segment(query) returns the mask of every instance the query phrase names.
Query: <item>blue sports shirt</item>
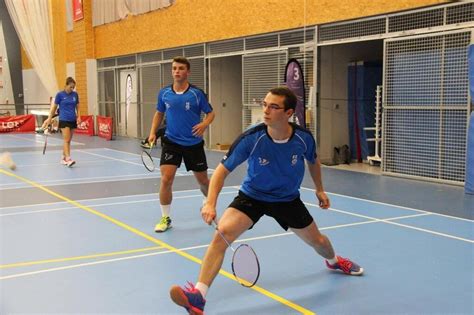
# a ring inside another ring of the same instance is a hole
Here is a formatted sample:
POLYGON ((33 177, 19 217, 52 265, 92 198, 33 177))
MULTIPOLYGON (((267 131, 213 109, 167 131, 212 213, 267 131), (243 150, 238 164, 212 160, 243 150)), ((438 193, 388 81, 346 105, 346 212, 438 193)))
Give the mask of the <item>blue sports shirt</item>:
POLYGON ((248 165, 247 173, 240 190, 252 198, 266 202, 287 202, 299 197, 299 189, 303 179, 305 166, 304 159, 313 164, 316 160, 316 146, 314 138, 309 131, 297 125, 292 123, 293 133, 286 143, 277 143, 269 136, 266 125, 262 123, 251 128, 238 137, 221 162, 227 170, 232 171, 239 165, 247 159, 248 165))
POLYGON ((166 113, 166 120, 167 124, 165 136, 172 141, 180 145, 187 146, 191 146, 202 142, 202 137, 193 136, 192 128, 201 122, 201 111, 207 114, 213 111, 204 92, 198 88, 192 85, 182 94, 177 94, 171 85, 160 90, 158 95, 157 110, 162 113, 166 113))
POLYGON ((79 97, 77 93, 73 91, 69 94, 64 91, 59 91, 55 98, 55 102, 59 107, 59 121, 66 121, 75 122, 77 118, 76 113, 76 108, 79 101, 79 97))

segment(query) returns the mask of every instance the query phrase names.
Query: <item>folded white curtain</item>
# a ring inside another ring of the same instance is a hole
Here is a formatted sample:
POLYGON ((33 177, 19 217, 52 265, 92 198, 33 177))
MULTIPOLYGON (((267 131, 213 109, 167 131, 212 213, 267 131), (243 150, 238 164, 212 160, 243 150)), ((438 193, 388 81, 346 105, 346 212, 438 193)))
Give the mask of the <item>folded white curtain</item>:
POLYGON ((92 4, 93 26, 96 26, 124 19, 128 15, 137 15, 160 9, 165 8, 173 4, 173 0, 92 0, 92 4))
POLYGON ((31 63, 43 85, 50 96, 54 96, 58 90, 58 86, 55 72, 53 42, 50 9, 48 0, 5 0, 8 11, 21 43, 31 63))

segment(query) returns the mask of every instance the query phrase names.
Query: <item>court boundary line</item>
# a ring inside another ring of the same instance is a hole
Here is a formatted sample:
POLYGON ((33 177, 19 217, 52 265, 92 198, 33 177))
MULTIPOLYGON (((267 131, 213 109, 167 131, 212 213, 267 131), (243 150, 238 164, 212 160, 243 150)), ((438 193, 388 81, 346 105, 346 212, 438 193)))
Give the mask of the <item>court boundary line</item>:
MULTIPOLYGON (((45 192, 60 199, 68 202, 90 213, 117 225, 128 231, 144 238, 183 257, 200 265, 202 265, 202 260, 165 242, 150 236, 142 231, 99 211, 83 205, 78 202, 68 198, 47 188, 40 184, 26 178, 0 168, 0 172, 8 176, 16 178, 44 191, 45 192)), ((249 289, 251 289, 278 302, 304 314, 315 314, 315 313, 293 302, 267 290, 262 287, 255 285, 249 289)), ((237 282, 233 274, 221 269, 220 269, 218 273, 236 282, 237 282)))
MULTIPOLYGON (((77 207, 59 207, 61 208, 46 209, 27 211, 20 211, 9 213, 0 213, 0 217, 14 216, 18 215, 31 214, 60 211, 69 210, 77 210, 77 207)), ((92 207, 97 207, 117 205, 121 205, 137 203, 151 202, 155 202, 159 201, 159 198, 155 198, 151 199, 138 200, 128 201, 97 204, 86 205, 92 207)), ((192 198, 203 197, 202 194, 197 195, 181 196, 176 196, 172 199, 181 199, 192 198)), ((235 192, 223 192, 220 194, 235 194, 235 192)), ((157 195, 159 194, 154 194, 157 195)))
MULTIPOLYGON (((25 141, 36 142, 34 143, 44 144, 45 141, 37 141, 37 139, 30 139, 22 137, 21 137, 17 134, 9 134, 9 136, 16 138, 18 138, 25 141)), ((61 138, 51 137, 51 139, 55 139, 59 141, 60 144, 57 145, 60 146, 62 141, 62 139, 61 138)), ((80 145, 86 145, 83 143, 74 141, 70 143, 72 144, 71 145, 79 144, 80 145)), ((33 134, 35 137, 40 135, 33 133, 27 133, 29 134, 33 134)), ((54 142, 52 145, 55 146, 54 142)), ((49 142, 48 145, 49 147, 49 142)))
MULTIPOLYGON (((88 201, 92 201, 105 199, 122 198, 130 198, 144 196, 154 195, 158 195, 157 191, 154 193, 138 194, 134 195, 116 196, 102 197, 86 199, 80 199, 76 200, 81 202, 88 201)), ((35 204, 27 205, 20 205, 4 207, 0 208, 0 212, 5 209, 9 209, 25 207, 38 206, 55 204, 62 203, 68 203, 64 201, 60 201, 58 202, 52 202, 35 204)), ((173 194, 178 193, 183 193, 196 191, 200 191, 201 190, 197 188, 195 189, 183 190, 173 191, 173 194)), ((223 189, 228 188, 235 188, 235 186, 225 186, 227 187, 223 187, 223 189)))
MULTIPOLYGON (((395 207, 407 210, 419 212, 426 212, 434 215, 446 217, 454 219, 466 221, 474 223, 474 220, 443 214, 438 213, 425 210, 396 205, 397 204, 391 204, 362 198, 339 194, 338 193, 326 192, 328 194, 351 199, 373 203, 382 205, 395 207)), ((310 188, 302 187, 300 188, 306 190, 310 191, 315 192, 315 190, 310 188)))
POLYGON ((103 257, 124 255, 141 252, 156 250, 163 248, 162 246, 156 246, 152 247, 140 248, 135 249, 119 251, 110 252, 94 254, 86 255, 75 256, 60 258, 55 258, 47 259, 32 261, 12 263, 8 264, 0 265, 0 269, 8 269, 22 267, 37 265, 42 264, 56 263, 72 261, 79 260, 91 259, 103 257))
MULTIPOLYGON (((130 259, 136 259, 150 256, 173 253, 175 252, 171 250, 162 251, 148 254, 135 255, 113 259, 101 260, 93 263, 93 265, 100 263, 106 263, 130 259)), ((238 239, 233 242, 235 243, 242 243, 269 239, 284 236, 294 235, 294 232, 286 232, 267 235, 238 239)), ((45 272, 49 272, 63 270, 63 267, 44 269, 29 272, 16 274, 0 277, 0 280, 8 279, 27 276, 45 272)), ((377 220, 372 220, 370 219, 366 221, 356 222, 336 225, 320 228, 321 231, 348 227, 353 226, 377 223, 381 223, 377 220)), ((192 246, 179 248, 180 251, 187 251, 209 247, 210 244, 203 244, 192 246)), ((410 217, 425 216, 430 214, 418 214, 414 215, 387 218, 387 220, 396 220, 410 217)), ((90 265, 89 263, 81 263, 83 264, 64 266, 68 269, 78 268, 90 265)))
MULTIPOLYGON (((389 224, 396 225, 432 234, 439 236, 445 236, 443 237, 464 241, 470 243, 474 243, 474 240, 472 240, 448 234, 427 229, 415 227, 415 226, 408 225, 389 221, 386 219, 380 219, 364 215, 353 213, 346 211, 333 208, 329 208, 329 210, 349 215, 379 221, 379 222, 389 224)), ((306 202, 303 204, 310 206, 319 208, 319 205, 314 204, 306 202)), ((428 212, 422 214, 427 216, 432 214, 428 212)))
MULTIPOLYGON (((50 163, 32 164, 18 164, 17 162, 17 168, 30 167, 49 166, 60 165, 59 162, 55 162, 57 163, 50 163)), ((100 163, 104 161, 98 160, 85 160, 80 161, 80 165, 87 164, 100 163)), ((80 150, 75 150, 78 151, 80 150)))
POLYGON ((137 165, 142 167, 143 165, 143 163, 138 163, 129 161, 122 159, 111 157, 104 155, 96 153, 88 152, 84 150, 78 149, 77 152, 79 152, 95 156, 121 162, 130 164, 137 165))
MULTIPOLYGON (((416 230, 423 232, 458 240, 467 242, 474 243, 474 240, 472 240, 457 236, 432 230, 428 229, 421 228, 414 226, 400 223, 390 222, 385 222, 392 219, 382 219, 342 210, 331 207, 329 210, 344 214, 363 218, 378 221, 384 223, 392 224, 416 230)), ((45 209, 33 211, 29 211, 14 213, 10 213, 4 214, 0 213, 0 217, 20 215, 34 214, 48 212, 70 210, 76 209, 78 207, 60 207, 62 208, 50 209, 45 209)), ((119 204, 129 204, 145 202, 149 202, 160 199, 153 198, 144 200, 129 201, 90 205, 87 207, 96 207, 112 205, 119 204)), ((421 216, 425 215, 435 215, 437 214, 426 211, 416 211, 418 212, 422 212, 417 215, 406 216, 398 217, 401 219, 405 218, 421 216)), ((200 195, 193 195, 189 196, 180 196, 174 197, 177 199, 181 199, 192 198, 202 196, 200 195)), ((303 203, 309 206, 319 208, 319 206, 315 204, 308 202, 303 203)), ((222 194, 232 194, 236 193, 231 191, 229 192, 225 192, 222 194)), ((235 188, 235 186, 226 186, 228 187, 235 188)), ((191 191, 197 191, 198 189, 194 190, 188 190, 191 191)), ((82 201, 90 201, 86 199, 82 201)), ((143 194, 146 195, 151 195, 149 194, 143 194)))
MULTIPOLYGON (((127 151, 123 151, 115 149, 107 148, 102 148, 106 150, 113 151, 123 153, 124 153, 136 156, 141 157, 141 155, 136 153, 132 153, 127 151)), ((152 155, 154 161, 155 160, 160 161, 160 157, 157 157, 152 155)), ((207 171, 215 172, 214 171, 216 170, 208 167, 207 171)))
MULTIPOLYGON (((161 178, 161 173, 156 172, 157 176, 151 173, 139 174, 131 174, 119 175, 103 177, 87 177, 68 179, 55 179, 40 183, 46 186, 56 186, 62 183, 67 182, 71 182, 71 184, 82 184, 86 183, 107 182, 119 180, 126 180, 141 179, 141 177, 150 178, 161 178), (133 176, 137 176, 137 178, 125 178, 128 177, 132 177, 133 176)), ((76 151, 81 153, 117 161, 138 166, 143 166, 143 164, 139 162, 134 162, 122 159, 110 157, 108 156, 90 152, 85 151, 89 149, 77 149, 76 151)), ((4 184, 0 184, 0 190, 17 189, 21 189, 26 187, 15 183, 6 183, 4 184)), ((192 176, 193 174, 184 170, 177 169, 176 176, 192 176)), ((96 162, 100 162, 101 160, 95 161, 87 161, 87 163, 96 162)), ((107 148, 94 148, 97 150, 102 150, 107 148)), ((117 150, 109 150, 111 151, 122 152, 117 150)), ((29 166, 35 166, 33 163, 29 166)), ((209 169, 207 170, 211 171, 214 169, 209 169)), ((36 165, 42 165, 41 163, 36 165)))
MULTIPOLYGON (((57 186, 62 185, 66 182, 70 182, 70 186, 71 185, 78 184, 82 184, 102 182, 121 181, 125 181, 141 179, 154 179, 161 178, 161 175, 155 176, 151 174, 150 175, 144 174, 130 174, 126 175, 122 175, 103 177, 88 177, 76 178, 77 182, 72 182, 70 181, 74 179, 53 180, 43 183, 40 185, 49 186, 57 186)), ((20 189, 29 188, 29 185, 21 186, 12 186, 15 183, 9 183, 2 186, 0 183, 0 191, 15 189, 20 189), (9 184, 10 186, 4 187, 9 184)), ((185 175, 177 174, 176 176, 182 177, 187 176, 191 175, 185 175)))

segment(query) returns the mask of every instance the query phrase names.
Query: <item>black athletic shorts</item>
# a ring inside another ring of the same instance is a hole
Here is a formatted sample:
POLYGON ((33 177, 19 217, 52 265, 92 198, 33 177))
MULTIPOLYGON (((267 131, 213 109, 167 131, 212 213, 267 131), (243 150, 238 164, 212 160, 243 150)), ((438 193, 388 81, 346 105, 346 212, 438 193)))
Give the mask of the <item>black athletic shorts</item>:
POLYGON ((238 196, 233 200, 229 206, 238 210, 246 214, 253 222, 251 229, 264 214, 275 219, 283 229, 288 230, 288 228, 302 229, 308 226, 313 222, 313 218, 310 214, 306 207, 299 197, 289 202, 265 202, 254 199, 248 196, 241 191, 239 191, 238 196))
POLYGON ((64 121, 60 120, 58 126, 60 129, 68 127, 71 129, 76 129, 77 127, 77 122, 75 121, 64 121))
POLYGON ((183 146, 173 142, 166 137, 162 137, 162 143, 163 145, 161 154, 160 165, 175 165, 179 168, 183 159, 185 164, 187 171, 191 171, 200 172, 205 171, 208 169, 206 157, 204 149, 204 141, 192 146, 183 146))

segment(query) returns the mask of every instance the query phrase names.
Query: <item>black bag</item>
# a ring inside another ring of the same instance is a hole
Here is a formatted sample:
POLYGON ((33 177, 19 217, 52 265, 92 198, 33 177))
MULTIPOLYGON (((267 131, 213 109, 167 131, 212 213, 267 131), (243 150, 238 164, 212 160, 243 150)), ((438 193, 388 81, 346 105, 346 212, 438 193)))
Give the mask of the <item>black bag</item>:
POLYGON ((334 147, 334 164, 338 165, 341 164, 350 164, 351 160, 351 154, 350 149, 348 145, 344 145, 339 147, 334 147))

